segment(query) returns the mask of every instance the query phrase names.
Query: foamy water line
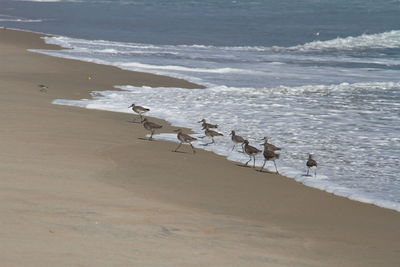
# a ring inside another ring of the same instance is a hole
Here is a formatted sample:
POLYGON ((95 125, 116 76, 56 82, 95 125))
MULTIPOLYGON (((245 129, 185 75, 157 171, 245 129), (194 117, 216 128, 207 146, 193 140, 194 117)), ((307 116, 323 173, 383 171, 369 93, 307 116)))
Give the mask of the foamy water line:
MULTIPOLYGON (((328 93, 337 95, 346 94, 348 90, 359 90, 363 88, 386 90, 400 88, 400 84, 345 84, 328 86, 292 88, 272 88, 264 92, 260 92, 251 88, 233 88, 221 87, 193 90, 177 88, 155 88, 126 86, 118 87, 127 91, 116 91, 94 92, 94 100, 55 100, 55 104, 69 105, 122 112, 128 112, 127 106, 133 101, 152 108, 149 115, 167 120, 178 127, 188 127, 199 133, 195 136, 203 136, 197 121, 200 115, 219 125, 225 137, 216 139, 216 145, 203 146, 208 140, 200 140, 195 146, 225 156, 230 160, 244 162, 248 160, 247 156, 236 151, 231 152, 232 143, 227 135, 233 129, 243 136, 249 139, 252 144, 259 147, 260 139, 264 136, 270 136, 274 143, 284 148, 278 167, 281 173, 307 185, 356 200, 400 211, 399 202, 384 199, 384 197, 399 191, 388 184, 384 192, 366 193, 376 186, 382 186, 381 179, 396 179, 397 174, 391 178, 391 172, 395 172, 397 158, 393 156, 398 148, 399 141, 395 135, 383 137, 375 134, 361 131, 349 136, 344 133, 355 125, 351 122, 356 118, 363 115, 356 111, 345 118, 341 118, 344 114, 333 109, 327 114, 323 114, 311 108, 320 96, 328 93), (374 150, 383 156, 387 155, 385 162, 395 168, 371 177, 367 177, 380 163, 362 170, 357 166, 367 166, 374 162, 368 155, 362 154, 369 149, 374 150), (317 177, 304 177, 306 152, 315 153, 320 164, 317 177), (294 107, 294 102, 287 102, 292 98, 296 98, 304 93, 317 95, 315 99, 294 107), (267 101, 273 94, 286 96, 278 101, 267 101), (247 93, 247 97, 240 100, 240 106, 235 102, 243 92, 247 93), (334 125, 324 126, 326 119, 331 119, 334 125), (343 134, 337 134, 336 126, 342 128, 343 134), (309 120, 309 128, 305 128, 302 122, 309 120), (390 146, 394 149, 390 154, 386 150, 390 146), (342 151, 339 143, 348 148, 342 151), (320 136, 325 130, 325 137, 320 136), (385 149, 378 149, 382 145, 385 149)), ((176 134, 160 134, 157 138, 176 142, 176 134)), ((257 158, 257 166, 262 165, 262 156, 257 158)))
MULTIPOLYGON (((316 49, 322 51, 368 49, 362 44, 367 39, 383 43, 382 49, 398 46, 398 30, 379 35, 363 36, 328 41, 322 43, 305 44, 296 48, 299 53, 292 54, 294 48, 222 47, 196 45, 167 46, 84 40, 65 37, 46 38, 46 42, 60 45, 69 49, 57 51, 36 51, 50 55, 116 66, 124 69, 148 72, 186 79, 206 86, 206 89, 158 88, 122 86, 123 91, 111 91, 95 92, 93 98, 77 101, 56 99, 55 104, 60 104, 124 112, 130 112, 127 108, 132 102, 150 107, 152 112, 148 115, 164 119, 179 127, 187 127, 202 135, 197 121, 203 117, 221 126, 220 130, 226 135, 232 130, 249 139, 252 145, 258 146, 258 140, 268 135, 273 143, 284 148, 278 167, 281 173, 307 185, 352 199, 400 211, 400 179, 397 165, 400 148, 400 108, 399 103, 400 81, 397 68, 387 69, 381 68, 379 64, 396 66, 396 61, 387 57, 375 58, 354 58, 352 54, 308 53, 316 49), (314 153, 320 165, 317 178, 304 176, 307 153, 314 153), (304 66, 299 59, 313 63, 304 66), (337 66, 339 61, 349 66, 337 66), (325 61, 327 66, 316 64, 325 61), (362 67, 353 67, 354 63, 362 67)), ((244 162, 249 159, 243 153, 231 152, 232 144, 228 137, 216 139, 217 145, 202 146, 205 141, 197 142, 196 146, 225 156, 230 160, 244 162)), ((176 135, 166 133, 158 136, 158 138, 177 142, 176 135)), ((256 160, 258 165, 262 164, 262 156, 256 160)), ((376 45, 372 42, 369 48, 376 49, 376 45)))

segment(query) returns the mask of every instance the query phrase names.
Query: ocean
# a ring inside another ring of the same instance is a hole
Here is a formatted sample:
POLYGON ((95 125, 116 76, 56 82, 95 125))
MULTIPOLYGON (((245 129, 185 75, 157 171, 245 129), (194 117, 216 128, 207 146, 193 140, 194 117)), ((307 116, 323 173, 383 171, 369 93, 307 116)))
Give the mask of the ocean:
MULTIPOLYGON (((271 142, 283 148, 277 164, 281 173, 307 185, 352 199, 400 211, 400 178, 398 174, 400 159, 400 0, 394 0, 301 0, 297 1, 247 0, 201 0, 115 0, 60 0, 20 1, 2 0, 0 4, 0 26, 53 34, 44 41, 66 48, 59 51, 34 50, 39 53, 116 66, 124 69, 165 75, 181 78, 203 85, 206 89, 161 88, 139 87, 123 84, 114 85, 123 91, 97 91, 93 87, 93 99, 72 100, 58 99, 53 103, 124 112, 131 112, 127 107, 132 103, 149 107, 151 111, 148 115, 164 119, 176 125, 191 128, 200 136, 204 135, 197 121, 203 118, 219 125, 219 129, 225 136, 216 139, 216 144, 205 146, 207 139, 200 139, 195 146, 226 156, 229 160, 246 162, 249 158, 238 151, 231 151, 233 145, 228 134, 233 130, 261 149, 260 140, 265 136, 270 137, 271 142), (312 152, 319 164, 317 176, 305 176, 307 154, 312 152)), ((156 137, 177 142, 175 134, 162 133, 156 137)), ((264 162, 262 156, 256 159, 259 166, 264 162)), ((274 171, 273 164, 268 162, 267 167, 274 171)))

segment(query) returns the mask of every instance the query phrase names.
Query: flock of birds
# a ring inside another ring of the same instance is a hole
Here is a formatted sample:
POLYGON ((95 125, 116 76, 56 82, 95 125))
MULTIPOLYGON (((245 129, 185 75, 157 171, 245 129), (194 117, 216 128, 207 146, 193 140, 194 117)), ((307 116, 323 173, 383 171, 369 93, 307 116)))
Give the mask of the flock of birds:
MULTIPOLYGON (((270 143, 268 137, 264 137, 261 141, 263 141, 264 150, 260 150, 253 146, 249 145, 249 141, 238 135, 237 136, 233 129, 230 134, 233 143, 232 152, 237 145, 241 145, 243 154, 244 153, 249 156, 249 160, 245 164, 246 167, 253 158, 253 168, 255 168, 255 158, 258 154, 262 153, 264 157, 264 162, 259 171, 263 171, 265 165, 267 161, 272 161, 275 167, 276 173, 279 174, 275 160, 279 159, 280 153, 279 155, 280 148, 270 143)), ((149 140, 153 140, 154 132, 163 126, 150 121, 142 115, 151 110, 150 109, 137 105, 133 104, 129 107, 140 116, 140 121, 146 130, 150 131, 149 140)), ((203 119, 197 123, 201 123, 202 128, 205 132, 205 136, 211 138, 211 142, 204 145, 215 144, 214 137, 223 136, 223 134, 212 129, 217 129, 219 125, 207 123, 205 119, 203 119)), ((174 151, 177 152, 181 145, 185 143, 190 145, 193 153, 196 153, 192 143, 198 139, 187 134, 183 133, 181 129, 177 129, 177 138, 180 142, 174 151)), ((310 153, 306 163, 307 169, 308 167, 306 176, 309 176, 310 168, 314 168, 316 178, 316 172, 317 162, 310 153)))

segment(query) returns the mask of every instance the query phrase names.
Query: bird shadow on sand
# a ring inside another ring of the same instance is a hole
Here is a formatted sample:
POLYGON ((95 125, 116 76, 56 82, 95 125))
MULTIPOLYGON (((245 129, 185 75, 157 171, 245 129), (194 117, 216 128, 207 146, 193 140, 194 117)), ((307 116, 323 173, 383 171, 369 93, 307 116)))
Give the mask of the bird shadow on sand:
POLYGON ((234 164, 237 166, 245 168, 251 168, 251 166, 242 164, 234 164))
POLYGON ((255 171, 262 173, 274 174, 278 174, 275 172, 270 171, 263 169, 264 170, 262 170, 259 169, 255 171))
POLYGON ((137 138, 140 140, 147 141, 154 141, 154 139, 150 139, 141 137, 137 138))
POLYGON ((177 153, 188 154, 189 152, 182 151, 178 151, 172 150, 171 152, 177 153))
POLYGON ((128 121, 126 122, 132 123, 141 124, 141 122, 139 121, 128 121))

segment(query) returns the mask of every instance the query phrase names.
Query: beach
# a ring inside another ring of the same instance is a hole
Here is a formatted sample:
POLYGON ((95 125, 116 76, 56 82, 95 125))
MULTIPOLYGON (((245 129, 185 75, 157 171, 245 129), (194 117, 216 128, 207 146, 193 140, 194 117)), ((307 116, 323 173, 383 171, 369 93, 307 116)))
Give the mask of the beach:
MULTIPOLYGON (((140 124, 131 122, 135 115, 56 105, 50 103, 55 99, 75 99, 90 98, 91 91, 110 90, 115 85, 162 87, 200 88, 201 86, 179 79, 144 73, 126 71, 113 67, 47 56, 27 51, 27 49, 58 49, 44 43, 37 34, 0 28, 0 91, 1 97, 0 164, 2 172, 0 181, 1 201, 0 257, 4 266, 276 266, 398 266, 400 262, 400 212, 354 201, 305 186, 291 179, 274 174, 257 172, 209 152, 198 150, 194 156, 186 145, 180 149, 189 153, 173 153, 176 143, 143 140, 147 133, 140 124), (40 91, 39 84, 48 86, 47 91, 40 91)), ((162 132, 171 132, 176 128, 159 119, 148 119, 163 125, 162 132)))

